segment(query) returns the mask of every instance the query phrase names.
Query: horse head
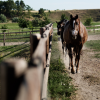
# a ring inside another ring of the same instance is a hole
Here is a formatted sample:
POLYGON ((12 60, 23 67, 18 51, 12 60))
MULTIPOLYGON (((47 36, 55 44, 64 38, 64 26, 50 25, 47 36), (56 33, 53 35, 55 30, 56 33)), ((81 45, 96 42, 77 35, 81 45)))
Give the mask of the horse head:
POLYGON ((59 22, 56 21, 57 25, 57 33, 59 36, 62 30, 62 27, 64 27, 66 23, 66 21, 68 20, 64 19, 59 22))
POLYGON ((79 20, 78 15, 74 16, 74 18, 71 14, 70 17, 70 22, 69 20, 70 26, 70 32, 72 36, 72 39, 77 39, 78 33, 79 35, 80 22, 80 18, 79 20))

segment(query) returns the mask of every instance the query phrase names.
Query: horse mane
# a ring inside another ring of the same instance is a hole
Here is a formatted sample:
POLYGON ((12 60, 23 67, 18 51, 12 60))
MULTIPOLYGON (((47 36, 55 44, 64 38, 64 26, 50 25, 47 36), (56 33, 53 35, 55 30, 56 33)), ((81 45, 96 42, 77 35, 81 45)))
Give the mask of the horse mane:
POLYGON ((60 24, 65 21, 67 21, 67 19, 63 19, 57 23, 60 24))

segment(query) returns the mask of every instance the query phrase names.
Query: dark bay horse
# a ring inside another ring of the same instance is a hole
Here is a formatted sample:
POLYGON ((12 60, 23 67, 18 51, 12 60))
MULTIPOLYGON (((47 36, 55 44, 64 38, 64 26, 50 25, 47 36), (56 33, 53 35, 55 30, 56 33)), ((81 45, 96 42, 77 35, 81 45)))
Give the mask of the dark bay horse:
POLYGON ((80 55, 83 45, 87 40, 88 36, 87 31, 85 27, 82 23, 78 17, 78 15, 74 16, 74 18, 71 14, 70 17, 70 19, 68 25, 67 24, 64 30, 63 36, 64 40, 66 43, 66 47, 68 48, 69 56, 70 63, 69 64, 69 69, 71 66, 71 73, 73 73, 74 75, 75 71, 73 63, 73 53, 75 55, 75 59, 76 73, 80 72, 79 71, 79 65, 80 55))
POLYGON ((64 45, 63 47, 64 42, 63 35, 64 29, 67 24, 69 21, 65 19, 64 19, 59 22, 56 21, 57 25, 57 34, 60 35, 62 43, 62 49, 64 49, 64 45))

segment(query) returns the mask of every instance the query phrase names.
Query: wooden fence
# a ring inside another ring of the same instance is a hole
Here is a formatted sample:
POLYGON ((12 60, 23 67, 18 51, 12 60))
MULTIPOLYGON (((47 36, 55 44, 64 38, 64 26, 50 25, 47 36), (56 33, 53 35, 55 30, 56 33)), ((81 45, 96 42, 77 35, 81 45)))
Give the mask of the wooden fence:
POLYGON ((8 59, 4 61, 0 64, 0 100, 42 100, 47 99, 47 87, 49 71, 50 62, 51 50, 53 28, 53 24, 49 24, 42 28, 40 28, 40 34, 30 34, 30 42, 31 46, 30 53, 30 60, 28 64, 24 59, 12 58, 8 59))
MULTIPOLYGON (((98 32, 100 29, 100 25, 95 25, 93 26, 86 26, 86 28, 91 28, 86 30, 89 31, 87 32, 93 31, 95 34, 97 30, 98 32)), ((57 28, 54 28, 54 30, 57 30, 57 28)))
POLYGON ((87 32, 94 31, 92 32, 96 33, 96 31, 100 30, 100 25, 96 25, 92 26, 86 26, 86 28, 92 28, 90 29, 86 29, 89 31, 87 32))
POLYGON ((3 40, 3 45, 5 46, 6 41, 5 40, 17 39, 30 38, 30 36, 27 36, 28 37, 24 36, 22 37, 12 38, 14 37, 10 38, 12 37, 8 38, 8 37, 6 39, 6 36, 10 36, 13 34, 17 34, 15 35, 26 33, 26 34, 27 35, 27 33, 31 33, 30 34, 34 32, 39 32, 41 30, 35 30, 33 31, 29 31, 17 32, 12 32, 4 33, 6 32, 2 33, 0 33, 0 36, 2 34, 3 36, 3 38, 1 39, 0 37, 0 41, 1 40, 3 40))

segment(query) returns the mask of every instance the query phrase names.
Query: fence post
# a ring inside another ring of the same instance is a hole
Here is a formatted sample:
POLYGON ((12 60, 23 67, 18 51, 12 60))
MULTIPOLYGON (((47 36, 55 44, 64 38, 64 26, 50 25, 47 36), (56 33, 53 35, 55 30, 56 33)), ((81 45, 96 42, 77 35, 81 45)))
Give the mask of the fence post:
POLYGON ((40 34, 34 34, 34 35, 30 33, 30 58, 32 58, 32 54, 33 54, 38 44, 41 37, 40 38, 40 34))
POLYGON ((95 25, 94 27, 94 34, 95 32, 95 25))
POLYGON ((43 36, 43 28, 40 28, 40 32, 42 38, 43 36))
POLYGON ((9 28, 8 30, 8 37, 9 35, 9 28))
POLYGON ((5 47, 5 31, 4 33, 4 43, 3 43, 5 47))

